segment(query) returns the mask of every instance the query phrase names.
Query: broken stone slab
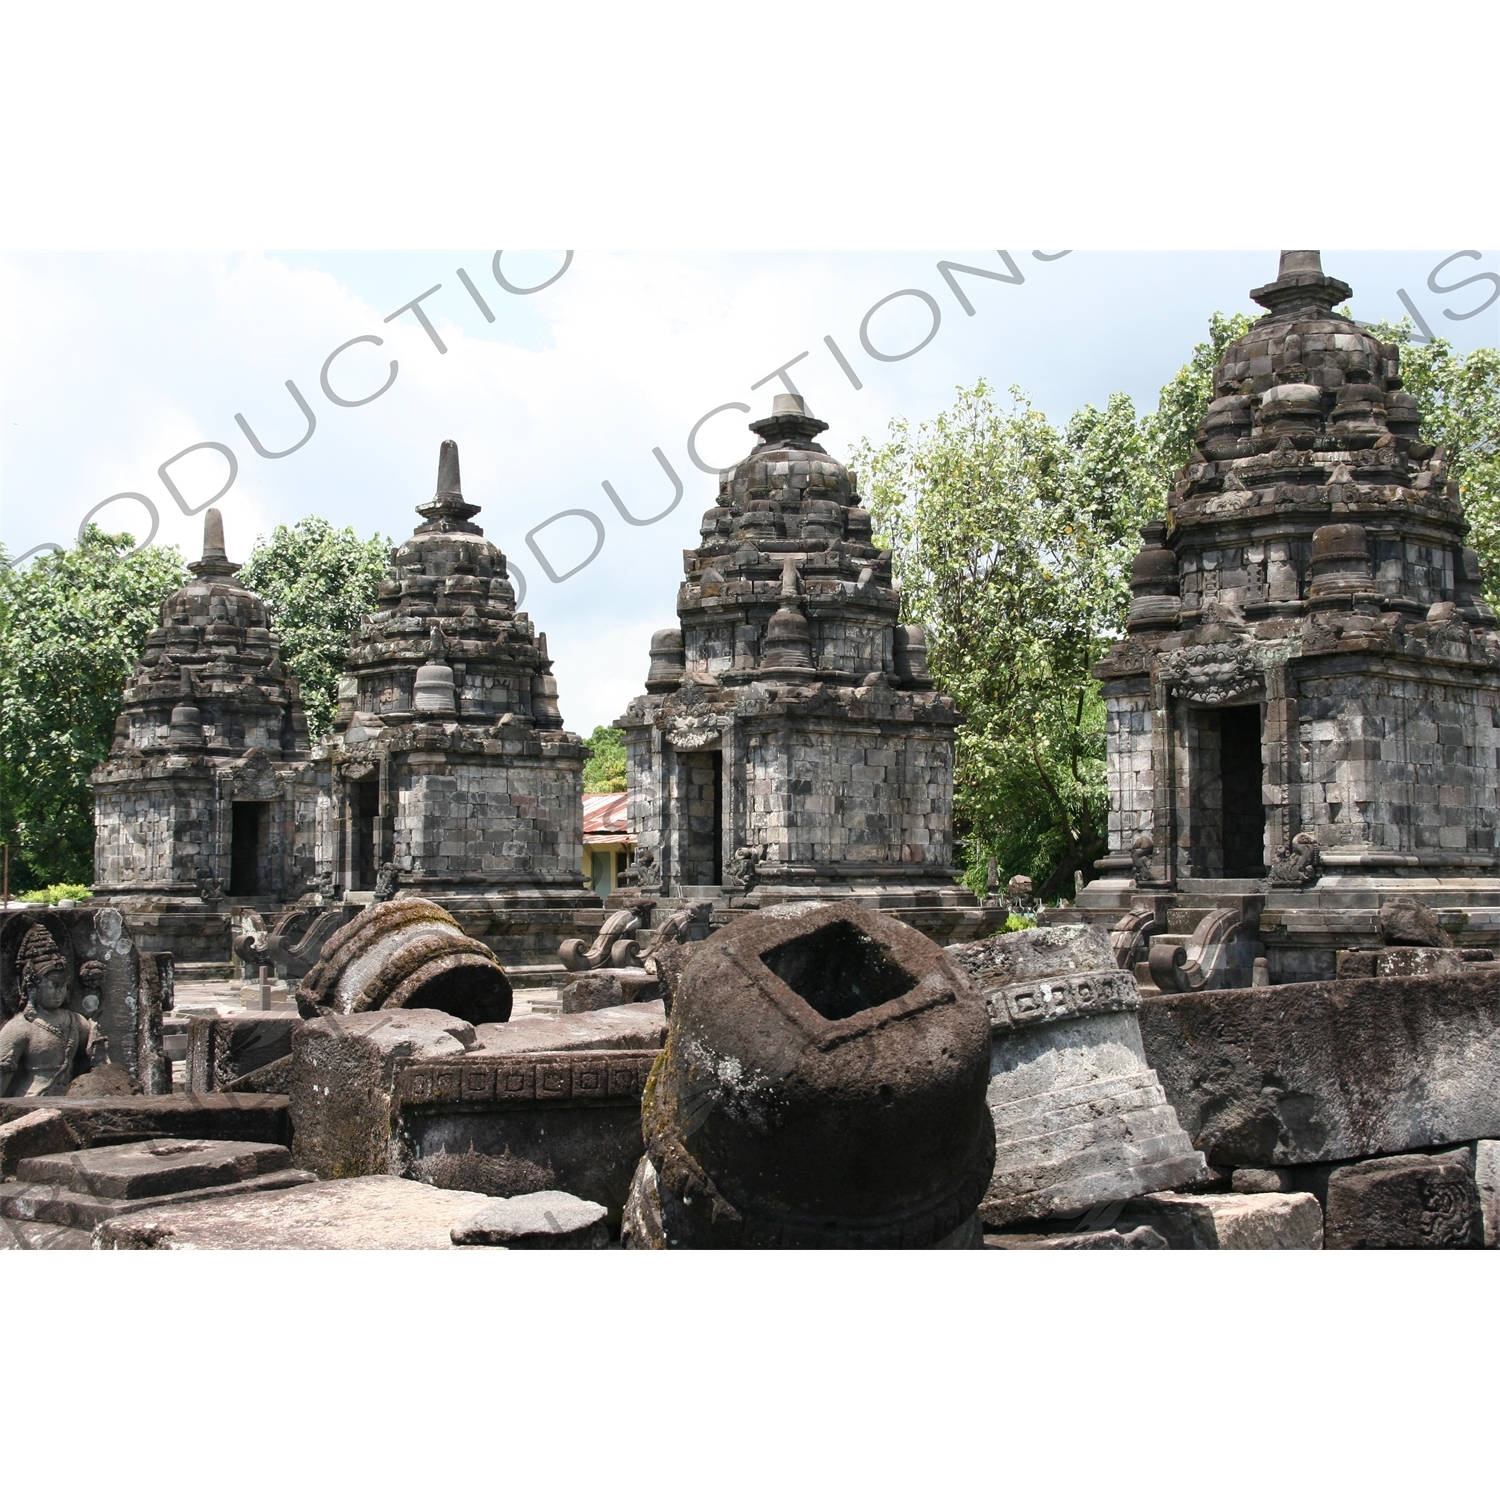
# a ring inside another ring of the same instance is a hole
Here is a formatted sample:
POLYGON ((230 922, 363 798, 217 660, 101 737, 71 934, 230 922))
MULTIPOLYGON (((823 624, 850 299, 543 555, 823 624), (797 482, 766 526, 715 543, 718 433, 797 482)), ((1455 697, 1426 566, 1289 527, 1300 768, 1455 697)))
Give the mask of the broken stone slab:
POLYGON ((1167 1240, 1152 1227, 1143 1224, 1124 1232, 1113 1228, 1069 1235, 987 1234, 984 1242, 987 1249, 1018 1250, 1169 1249, 1167 1240))
POLYGON ((18 1164, 26 1157, 39 1156, 78 1149, 80 1143, 61 1111, 47 1108, 39 1108, 0 1125, 0 1178, 7 1179, 15 1175, 18 1164))
POLYGON ((1453 940, 1443 929, 1435 912, 1416 898, 1409 896, 1394 896, 1383 903, 1378 914, 1377 925, 1383 940, 1388 944, 1413 946, 1423 948, 1453 948, 1453 940))
POLYGON ((1451 1249, 1482 1248, 1484 1241, 1484 1215, 1470 1151, 1460 1150, 1435 1155, 1409 1154, 1366 1161, 1336 1168, 1327 1177, 1326 1244, 1329 1249, 1451 1249))
POLYGON ((258 1012, 189 1017, 187 1025, 187 1093, 204 1093, 232 1089, 238 1080, 291 1054, 291 1027, 300 1020, 297 1012, 293 1010, 278 1014, 258 1012))
POLYGON ((991 1063, 987 1099, 996 1135, 996 1166, 980 1212, 987 1227, 998 1228, 1021 1221, 1073 1216, 1096 1204, 1198 1182, 1206 1173, 1205 1163, 1182 1128, 1145 1056, 1136 1014, 1141 998, 1133 975, 1116 967, 1107 933, 1087 924, 1073 923, 1006 934, 946 950, 980 987, 991 1020, 991 1063))
POLYGON ((483 1025, 476 1028, 476 1039, 484 1051, 496 1053, 611 1050, 657 1050, 664 1044, 667 1026, 666 1010, 660 998, 599 1011, 559 1015, 535 1015, 522 1017, 502 1025, 483 1025))
POLYGON ((104 1198, 131 1199, 151 1197, 236 1182, 292 1167, 290 1151, 281 1144, 203 1140, 161 1139, 31 1157, 17 1164, 20 1182, 48 1184, 104 1198))
POLYGON ((422 1009, 396 1009, 320 1017, 295 1028, 292 1044, 292 1080, 289 1098, 296 1163, 325 1179, 361 1177, 399 1170, 406 1164, 396 1119, 397 1078, 403 1065, 412 1061, 457 1059, 476 1046, 475 1030, 469 1023, 442 1012, 422 1009))
POLYGON ((277 1192, 129 1214, 110 1219, 96 1230, 93 1243, 100 1249, 165 1250, 454 1250, 451 1228, 487 1205, 483 1194, 447 1191, 403 1178, 381 1175, 311 1183, 277 1192))
POLYGON ((1291 1249, 1317 1250, 1324 1247, 1323 1215, 1317 1199, 1312 1193, 1201 1194, 1195 1195, 1163 1192, 1132 1199, 1124 1205, 1118 1225, 1121 1231, 1145 1225, 1157 1231, 1172 1249, 1216 1250, 1291 1249))
POLYGON ((43 1106, 61 1114, 80 1149, 97 1146, 162 1137, 290 1144, 291 1135, 287 1097, 280 1095, 181 1095, 47 1099, 0 1099, 0 1124, 25 1118, 43 1106))
POLYGON ((451 1237, 454 1245, 485 1245, 519 1249, 603 1249, 609 1244, 608 1214, 606 1207, 563 1192, 549 1191, 491 1200, 484 1208, 452 1228, 451 1237))
POLYGON ((299 1186, 316 1180, 311 1173, 293 1168, 270 1171, 242 1180, 142 1198, 104 1197, 53 1184, 18 1182, 0 1185, 0 1219, 18 1222, 27 1221, 90 1229, 124 1212, 153 1207, 173 1206, 247 1194, 273 1192, 299 1186))
POLYGON ((1466 961, 1463 953, 1455 948, 1407 946, 1378 949, 1340 950, 1336 962, 1337 979, 1411 977, 1464 972, 1466 961))
POLYGON ((1139 1014, 1145 1049, 1186 1131, 1212 1164, 1226 1168, 1344 1162, 1500 1137, 1500 975, 1487 971, 1426 977, 1296 983, 1271 987, 1147 998, 1139 1014))
POLYGON ((1474 1176, 1481 1203, 1483 1226, 1483 1246, 1487 1249, 1500 1249, 1500 1140, 1481 1140, 1474 1144, 1474 1176))
POLYGON ((436 1012, 401 1011, 319 1019, 299 1026, 294 1033, 291 1096, 297 1163, 328 1179, 391 1173, 443 1188, 504 1196, 555 1190, 603 1203, 617 1223, 641 1149, 640 1099, 665 1024, 660 1001, 576 1016, 534 1017, 478 1029, 436 1012))
POLYGON ((1232 1173, 1231 1182, 1232 1190, 1237 1193, 1253 1194, 1268 1193, 1286 1193, 1294 1191, 1293 1174, 1286 1169, 1270 1168, 1237 1168, 1232 1173))
POLYGON ((558 987, 562 1014, 588 1013, 621 1006, 660 999, 661 985, 657 978, 643 969, 605 969, 571 976, 558 987))

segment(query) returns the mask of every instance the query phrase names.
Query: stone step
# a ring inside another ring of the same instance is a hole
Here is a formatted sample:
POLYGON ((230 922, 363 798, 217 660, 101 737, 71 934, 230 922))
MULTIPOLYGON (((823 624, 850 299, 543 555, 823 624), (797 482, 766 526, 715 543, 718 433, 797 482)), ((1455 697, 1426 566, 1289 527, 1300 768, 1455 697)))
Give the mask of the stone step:
POLYGON ((17 1163, 17 1177, 23 1183, 46 1184, 97 1197, 116 1200, 155 1197, 238 1182, 292 1167, 290 1150, 280 1144, 196 1139, 158 1139, 27 1158, 17 1163))
POLYGON ((290 1168, 259 1175, 250 1179, 137 1199, 109 1198, 75 1191, 55 1184, 16 1182, 0 1184, 0 1221, 42 1223, 89 1231, 119 1215, 132 1216, 138 1211, 209 1202, 221 1198, 284 1190, 317 1181, 314 1173, 290 1168))

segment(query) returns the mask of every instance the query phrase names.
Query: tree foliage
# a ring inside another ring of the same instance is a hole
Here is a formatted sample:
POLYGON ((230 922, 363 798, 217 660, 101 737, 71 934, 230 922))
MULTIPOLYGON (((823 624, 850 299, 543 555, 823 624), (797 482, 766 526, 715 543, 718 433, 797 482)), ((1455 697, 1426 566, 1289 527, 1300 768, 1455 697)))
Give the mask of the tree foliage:
POLYGON ((593 753, 584 766, 583 787, 584 793, 617 793, 627 790, 626 768, 627 756, 623 730, 609 725, 599 725, 584 742, 593 753))
POLYGON ((290 527, 278 524, 268 541, 259 537, 237 580, 264 598, 272 629, 279 635, 283 660, 297 678, 311 738, 315 741, 331 728, 337 705, 337 688, 344 669, 350 637, 363 615, 375 609, 392 542, 378 534, 362 542, 352 527, 337 528, 322 518, 306 517, 290 527))
MULTIPOLYGON (((1141 524, 1162 514, 1174 469, 1188 461, 1212 392, 1212 368, 1252 319, 1216 313, 1191 357, 1161 390, 1156 411, 1138 418, 1128 398, 1117 394, 1100 410, 1086 405, 1059 431, 1015 389, 1003 406, 983 382, 959 393, 954 407, 914 429, 904 419, 894 422, 884 445, 861 444, 854 457, 903 593, 903 616, 928 627, 932 674, 968 718, 957 739, 955 825, 969 882, 979 890, 992 855, 1003 875, 1030 874, 1044 898, 1065 892, 1075 870, 1090 878, 1093 859, 1106 851, 1105 708, 1089 669, 1124 627, 1130 566, 1141 524)), ((1426 439, 1446 448, 1483 565, 1487 598, 1500 606, 1500 353, 1486 348, 1461 357, 1443 340, 1417 345, 1410 323, 1372 327, 1377 337, 1401 344, 1404 385, 1417 399, 1426 439)))
POLYGON ((147 633, 158 624, 161 602, 189 579, 178 549, 156 546, 134 550, 134 538, 90 526, 75 549, 39 556, 23 568, 0 567, 0 836, 11 845, 11 889, 60 883, 89 883, 93 876, 93 804, 88 775, 109 753, 127 674, 143 649, 147 633))
POLYGON ((1143 524, 1162 513, 1173 469, 1186 459, 1212 393, 1212 367, 1250 320, 1215 314, 1206 339, 1162 391, 1158 411, 1139 417, 1129 397, 1116 393, 1102 410, 1086 405, 1059 431, 1014 388, 1003 405, 982 380, 929 423, 894 422, 884 445, 862 444, 853 458, 885 545, 890 545, 905 618, 927 626, 932 674, 967 718, 958 735, 955 771, 956 830, 969 883, 982 889, 988 857, 994 856, 1003 875, 1028 874, 1045 900, 1067 892, 1075 871, 1090 879, 1093 861, 1106 852, 1105 704, 1090 670, 1122 628, 1129 597, 1129 570, 1143 524))

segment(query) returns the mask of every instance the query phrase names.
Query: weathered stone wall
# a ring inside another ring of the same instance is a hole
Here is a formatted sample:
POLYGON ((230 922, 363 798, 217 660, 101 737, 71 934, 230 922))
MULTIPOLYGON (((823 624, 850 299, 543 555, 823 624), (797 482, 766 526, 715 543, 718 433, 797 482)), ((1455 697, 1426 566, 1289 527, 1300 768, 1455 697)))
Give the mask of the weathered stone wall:
POLYGON ((395 796, 392 849, 394 862, 406 881, 450 884, 527 876, 581 880, 582 807, 577 759, 479 759, 413 754, 394 770, 395 796))
POLYGON ((1467 674, 1459 678, 1436 663, 1420 673, 1408 663, 1379 661, 1355 672, 1346 660, 1298 675, 1301 825, 1316 832, 1325 854, 1346 848, 1385 850, 1418 856, 1425 863, 1446 863, 1468 855, 1472 864, 1489 867, 1494 856, 1497 772, 1497 696, 1494 687, 1467 674))

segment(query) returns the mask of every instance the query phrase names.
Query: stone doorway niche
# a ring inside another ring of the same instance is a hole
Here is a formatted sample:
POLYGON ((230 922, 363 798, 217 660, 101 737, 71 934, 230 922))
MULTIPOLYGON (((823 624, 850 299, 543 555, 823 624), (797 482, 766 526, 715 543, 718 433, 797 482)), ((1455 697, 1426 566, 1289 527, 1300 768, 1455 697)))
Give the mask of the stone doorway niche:
POLYGON ((376 840, 376 822, 379 805, 379 784, 376 778, 350 782, 350 799, 352 847, 352 876, 354 889, 364 891, 373 890, 377 881, 378 867, 376 840))
POLYGON ((679 752, 685 818, 683 848, 683 866, 679 884, 691 886, 719 886, 722 882, 723 753, 718 750, 679 752))
POLYGON ((237 801, 232 804, 229 895, 256 897, 262 892, 262 867, 266 851, 269 807, 266 803, 237 801))
POLYGON ((1214 708, 1201 707, 1194 711, 1191 792, 1193 874, 1202 878, 1253 879, 1266 875, 1264 842, 1266 821, 1263 793, 1262 709, 1258 703, 1214 708))

